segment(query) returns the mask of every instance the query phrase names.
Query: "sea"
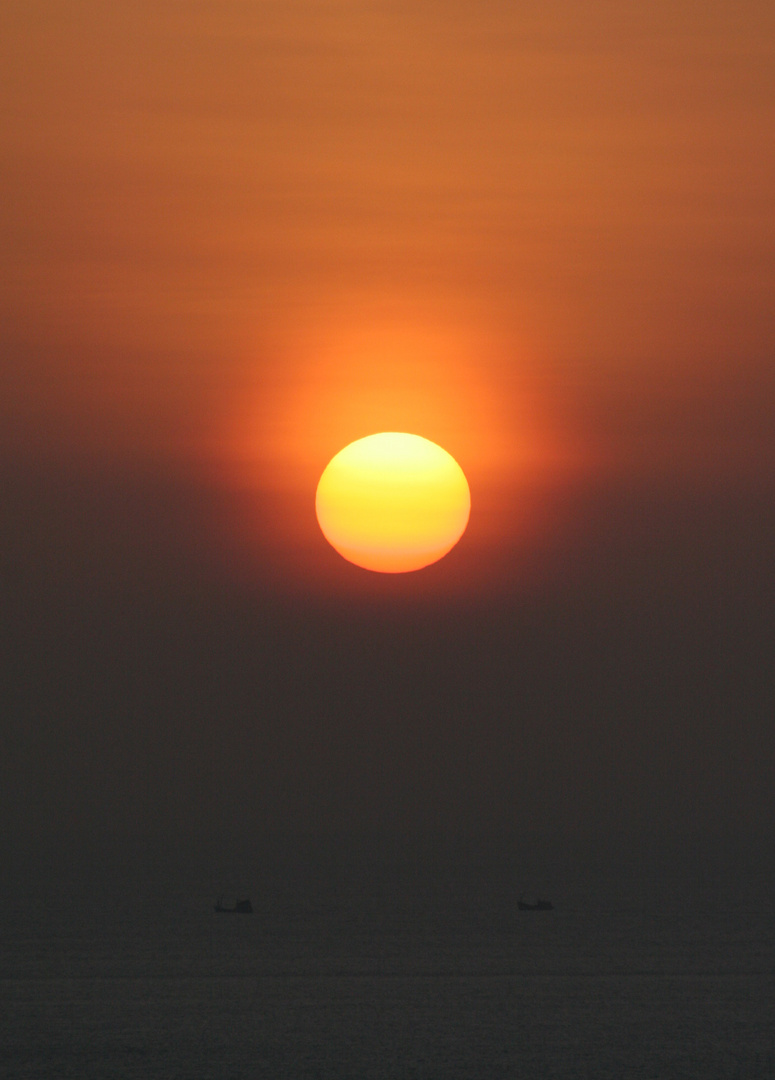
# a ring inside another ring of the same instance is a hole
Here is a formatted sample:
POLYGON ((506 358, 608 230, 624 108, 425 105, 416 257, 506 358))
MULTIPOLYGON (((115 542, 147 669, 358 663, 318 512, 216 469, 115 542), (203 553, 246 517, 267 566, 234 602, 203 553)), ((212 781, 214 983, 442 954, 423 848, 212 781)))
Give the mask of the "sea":
POLYGON ((764 1080, 775 1077, 775 881, 770 874, 700 876, 583 870, 528 882, 517 868, 369 866, 362 860, 355 865, 262 867, 258 862, 222 871, 160 868, 139 876, 93 871, 4 886, 0 928, 0 1076, 12 1078, 231 1080, 492 1080, 503 1078, 610 1080, 764 1080), (219 894, 238 900, 250 895, 254 911, 248 915, 215 913, 219 894), (552 911, 518 911, 519 894, 529 891, 553 901, 552 911))

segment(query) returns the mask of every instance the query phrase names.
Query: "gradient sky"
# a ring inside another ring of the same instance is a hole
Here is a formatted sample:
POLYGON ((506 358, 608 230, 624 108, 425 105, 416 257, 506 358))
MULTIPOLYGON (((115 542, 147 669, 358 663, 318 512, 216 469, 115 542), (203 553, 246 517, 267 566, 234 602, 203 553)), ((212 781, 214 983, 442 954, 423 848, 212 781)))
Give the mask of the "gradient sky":
POLYGON ((613 821, 645 834, 763 835, 773 823, 772 643, 775 460, 774 13, 766 1, 648 4, 434 0, 133 0, 6 0, 0 15, 0 274, 0 426, 9 703, 3 789, 9 845, 154 836, 191 845, 288 829, 529 830, 597 833, 613 821), (340 561, 314 523, 314 485, 329 458, 348 442, 378 430, 411 430, 440 443, 460 460, 473 490, 470 532, 438 567, 399 579, 368 575, 340 561))

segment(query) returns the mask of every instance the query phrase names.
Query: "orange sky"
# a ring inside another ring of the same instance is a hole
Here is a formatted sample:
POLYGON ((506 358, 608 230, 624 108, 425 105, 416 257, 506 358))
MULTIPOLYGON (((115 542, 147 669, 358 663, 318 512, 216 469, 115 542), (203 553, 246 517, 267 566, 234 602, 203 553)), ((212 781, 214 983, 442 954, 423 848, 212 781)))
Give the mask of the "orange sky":
MULTIPOLYGON (((161 868, 210 844, 209 880, 233 850, 255 867, 262 836, 306 835, 332 854, 350 833, 528 837, 562 876, 571 851, 586 874, 606 844, 635 861, 663 845, 707 880, 703 851, 727 851, 731 868, 767 866, 775 833, 773 651, 775 516, 775 5, 769 0, 1 0, 0 7, 0 611, 4 684, 0 846, 23 880, 51 881, 49 866, 120 867, 121 879, 145 882, 150 851, 161 868), (461 464, 471 488, 471 521, 451 552, 415 574, 375 574, 346 562, 326 541, 315 519, 315 489, 327 461, 346 444, 379 430, 410 431, 440 444, 461 464)), ((522 874, 521 842, 491 850, 522 874)))
POLYGON ((770 470, 773 373, 774 14, 770 3, 622 3, 314 0, 136 0, 130 5, 88 0, 7 0, 0 15, 2 351, 2 449, 11 460, 127 459, 183 468, 286 500, 267 527, 275 551, 309 543, 305 499, 330 456, 351 440, 378 429, 413 430, 448 447, 469 474, 481 535, 536 526, 543 511, 519 512, 526 491, 565 490, 581 474, 734 481, 770 470))

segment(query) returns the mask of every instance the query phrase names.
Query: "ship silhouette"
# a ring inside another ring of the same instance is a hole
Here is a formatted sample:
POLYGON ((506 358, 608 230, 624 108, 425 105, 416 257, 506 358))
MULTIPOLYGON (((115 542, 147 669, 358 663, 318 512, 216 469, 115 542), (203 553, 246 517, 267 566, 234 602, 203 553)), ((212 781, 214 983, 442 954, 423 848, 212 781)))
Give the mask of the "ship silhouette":
POLYGON ((217 913, 235 913, 246 914, 253 913, 253 908, 249 898, 236 901, 231 905, 224 902, 224 897, 220 896, 213 909, 217 913))

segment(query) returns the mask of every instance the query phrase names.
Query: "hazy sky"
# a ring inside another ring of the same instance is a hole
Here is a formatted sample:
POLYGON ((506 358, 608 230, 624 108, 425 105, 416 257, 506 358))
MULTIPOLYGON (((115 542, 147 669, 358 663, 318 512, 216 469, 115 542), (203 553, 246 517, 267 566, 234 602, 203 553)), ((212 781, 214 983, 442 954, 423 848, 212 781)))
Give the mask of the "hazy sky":
POLYGON ((132 0, 6 0, 0 13, 0 306, 0 441, 10 702, 3 788, 11 838, 156 832, 195 844, 203 832, 355 827, 520 829, 540 803, 556 833, 622 819, 634 827, 755 831, 772 822, 772 570, 775 479, 774 12, 765 0, 648 3, 487 0, 132 0), (352 439, 380 430, 413 430, 449 448, 470 478, 473 510, 468 536, 438 567, 399 579, 370 575, 342 563, 319 536, 312 510, 316 480, 331 455, 352 439))

